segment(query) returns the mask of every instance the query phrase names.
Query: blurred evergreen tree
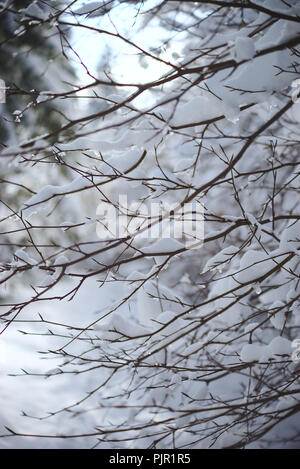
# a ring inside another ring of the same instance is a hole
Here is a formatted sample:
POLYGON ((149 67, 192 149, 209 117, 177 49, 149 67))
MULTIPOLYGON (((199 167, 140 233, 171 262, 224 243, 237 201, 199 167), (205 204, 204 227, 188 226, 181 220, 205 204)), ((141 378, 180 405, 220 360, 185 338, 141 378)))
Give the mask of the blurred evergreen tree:
MULTIPOLYGON (((56 91, 60 91, 63 79, 75 76, 66 56, 61 53, 61 45, 55 21, 55 16, 64 3, 60 1, 47 2, 26 0, 13 0, 0 14, 0 77, 5 83, 7 89, 6 103, 0 104, 0 143, 1 147, 8 143, 12 144, 21 131, 15 123, 15 117, 13 113, 17 110, 22 110, 32 102, 34 102, 40 91, 52 89, 56 91), (40 14, 44 24, 29 16, 34 16, 35 9, 40 14), (33 5, 32 13, 29 9, 25 15, 23 11, 33 5)), ((22 132, 31 137, 45 131, 52 131, 59 127, 63 117, 57 111, 51 101, 35 108, 33 112, 27 110, 22 119, 22 132)))

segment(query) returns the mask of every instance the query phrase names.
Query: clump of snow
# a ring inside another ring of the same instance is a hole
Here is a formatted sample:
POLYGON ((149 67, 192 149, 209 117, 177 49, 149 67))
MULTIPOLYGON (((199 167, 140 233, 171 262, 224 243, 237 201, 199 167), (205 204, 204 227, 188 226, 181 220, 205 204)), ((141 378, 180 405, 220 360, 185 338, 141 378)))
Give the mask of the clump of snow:
POLYGON ((270 321, 271 323, 276 329, 281 330, 283 327, 286 321, 286 315, 283 309, 285 304, 281 301, 275 301, 270 309, 270 321), (278 309, 280 308, 281 310, 276 311, 277 307, 278 309))
POLYGON ((92 2, 94 1, 87 3, 82 6, 74 11, 75 14, 80 15, 87 15, 90 17, 94 17, 101 16, 107 11, 107 7, 106 6, 107 2, 92 2))
POLYGON ((101 339, 109 341, 111 340, 120 339, 122 337, 136 338, 139 336, 149 333, 149 330, 141 326, 118 313, 114 312, 106 322, 98 324, 97 329, 101 331, 101 339))
POLYGON ((157 241, 151 245, 141 248, 142 252, 146 254, 164 253, 168 253, 183 249, 184 245, 180 242, 173 238, 162 238, 157 241))
POLYGON ((239 250, 239 248, 231 245, 231 246, 224 248, 221 252, 217 254, 207 261, 206 265, 205 266, 201 272, 205 272, 211 270, 220 269, 224 268, 224 264, 228 263, 232 258, 239 250))
POLYGON ((243 347, 241 352, 240 357, 242 361, 247 362, 259 361, 263 355, 264 347, 259 345, 253 344, 248 344, 243 347))
POLYGON ((59 265, 63 265, 69 262, 68 258, 66 256, 62 255, 61 255, 59 256, 55 259, 55 260, 53 264, 54 266, 59 265))
POLYGON ((84 176, 79 176, 69 183, 65 185, 59 186, 50 185, 46 186, 28 200, 21 209, 22 211, 26 211, 26 216, 36 212, 36 206, 40 204, 47 202, 56 196, 75 192, 91 186, 92 185, 87 178, 82 177, 84 176))
POLYGON ((291 353, 291 342, 287 339, 284 338, 280 336, 279 336, 275 338, 274 338, 268 346, 268 350, 274 355, 290 355, 291 353))
POLYGON ((259 323, 257 322, 252 322, 254 323, 247 324, 244 329, 245 332, 249 332, 250 334, 253 330, 257 330, 257 328, 259 325, 259 323))
POLYGON ((33 2, 26 8, 18 11, 28 17, 32 17, 37 18, 42 20, 46 20, 48 17, 48 13, 47 13, 40 8, 35 2, 33 2))
POLYGON ((234 276, 235 280, 241 283, 245 283, 253 281, 262 277, 272 270, 279 263, 283 261, 286 256, 282 251, 274 251, 268 254, 262 251, 248 250, 243 256, 240 262, 240 270, 234 276))
POLYGON ((290 356, 292 352, 291 342, 287 339, 280 336, 273 339, 268 345, 248 344, 244 345, 241 351, 240 356, 241 360, 245 362, 252 362, 254 361, 263 362, 267 361, 271 359, 277 359, 281 357, 290 356))
POLYGON ((23 249, 19 249, 15 252, 14 256, 19 260, 26 264, 33 265, 37 264, 36 263, 36 261, 29 256, 25 251, 25 248, 21 248, 23 249))
POLYGON ((284 230, 281 237, 280 245, 280 249, 289 251, 298 249, 300 245, 300 224, 298 220, 297 222, 293 223, 284 230))
POLYGON ((239 37, 235 39, 234 56, 238 61, 240 61, 252 59, 255 55, 255 44, 254 40, 248 37, 239 37))

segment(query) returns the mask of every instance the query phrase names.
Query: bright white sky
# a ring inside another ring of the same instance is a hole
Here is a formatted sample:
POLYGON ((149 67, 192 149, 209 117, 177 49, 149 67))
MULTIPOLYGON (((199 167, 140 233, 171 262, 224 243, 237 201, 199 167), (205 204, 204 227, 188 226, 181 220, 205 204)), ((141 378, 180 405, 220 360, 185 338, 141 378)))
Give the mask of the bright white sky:
MULTIPOLYGON (((127 44, 122 40, 94 32, 79 27, 74 29, 72 44, 74 48, 90 71, 96 74, 96 69, 107 46, 111 49, 115 57, 115 62, 113 66, 114 77, 124 82, 146 82, 159 77, 168 71, 170 68, 155 60, 148 62, 149 67, 143 68, 138 61, 137 50, 127 44)), ((147 50, 152 47, 158 47, 166 37, 166 32, 156 24, 152 23, 152 28, 141 29, 143 14, 146 10, 145 6, 138 12, 138 5, 131 5, 125 4, 119 5, 103 17, 99 17, 86 19, 83 14, 81 22, 90 26, 97 27, 114 32, 118 32, 147 50)), ((84 82, 90 82, 90 78, 82 66, 78 63, 78 72, 80 79, 84 82)), ((174 63, 175 61, 171 54, 177 50, 172 48, 172 50, 164 51, 161 57, 174 63)), ((81 1, 76 4, 76 9, 88 3, 87 1, 81 1)), ((147 9, 155 5, 158 1, 147 2, 147 9)))

